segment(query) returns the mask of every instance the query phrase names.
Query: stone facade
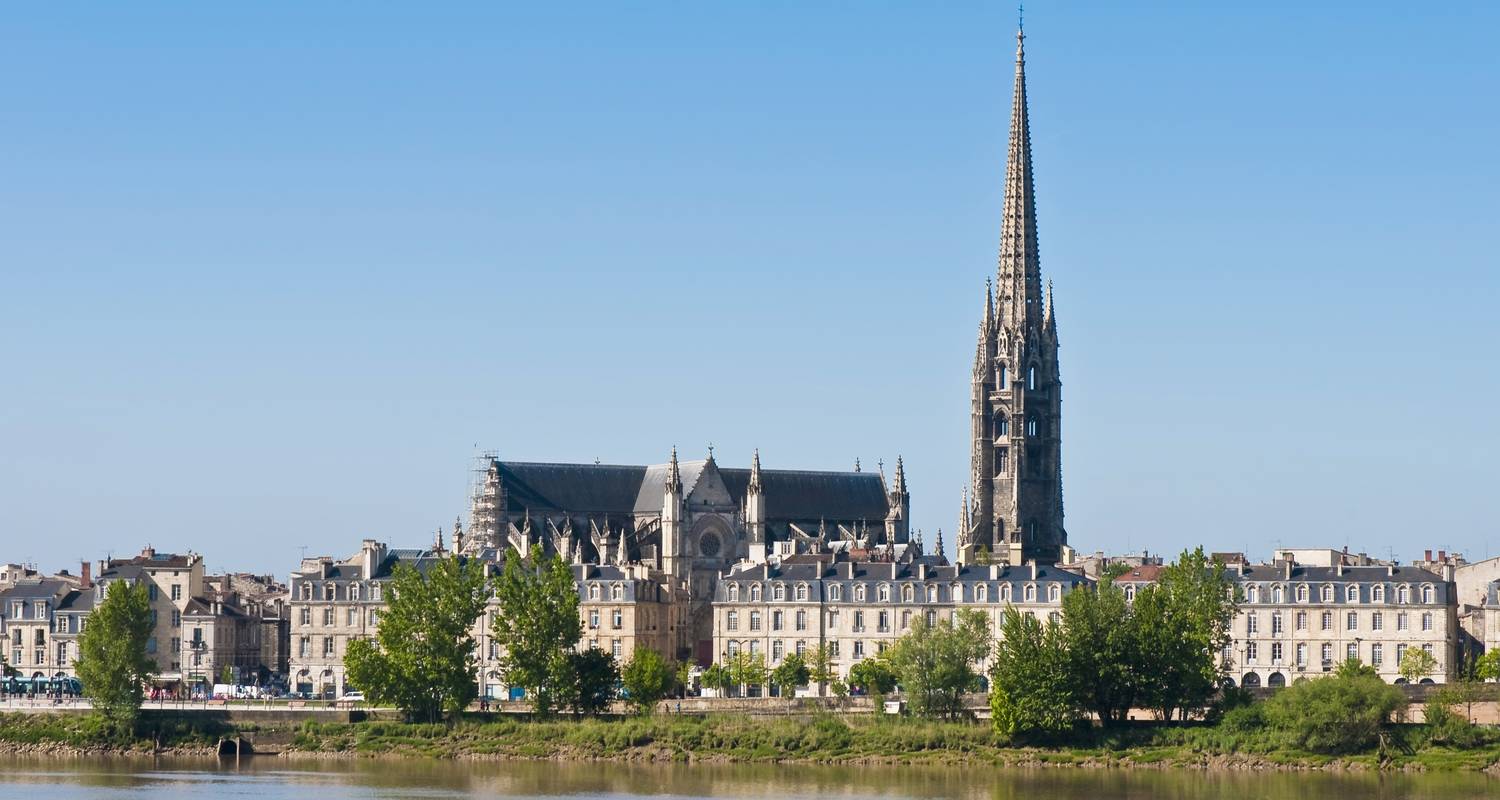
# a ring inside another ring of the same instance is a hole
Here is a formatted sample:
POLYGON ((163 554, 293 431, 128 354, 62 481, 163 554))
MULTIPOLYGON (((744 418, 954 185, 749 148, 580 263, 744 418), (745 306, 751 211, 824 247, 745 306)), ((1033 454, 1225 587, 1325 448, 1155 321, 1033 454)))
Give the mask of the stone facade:
POLYGON ((910 630, 914 621, 951 621, 956 609, 975 608, 989 616, 992 634, 999 636, 1001 616, 1008 605, 1046 621, 1059 619, 1063 596, 1072 589, 1092 583, 1081 575, 1052 566, 1024 565, 949 565, 937 556, 922 556, 903 563, 831 556, 793 556, 768 564, 740 564, 721 578, 714 592, 715 652, 718 662, 743 651, 763 657, 772 669, 789 654, 804 654, 825 645, 840 676, 860 661, 878 655, 910 630))
POLYGON ((76 677, 75 665, 78 655, 77 638, 84 628, 95 598, 93 588, 77 588, 68 581, 38 578, 32 575, 8 581, 9 587, 0 592, 0 634, 3 638, 6 663, 21 678, 76 677))
POLYGON ((1421 682, 1445 682, 1453 676, 1456 664, 1458 631, 1453 585, 1434 573, 1412 566, 1306 566, 1286 561, 1265 565, 1240 566, 1233 570, 1243 597, 1240 611, 1233 624, 1233 643, 1227 656, 1231 678, 1239 686, 1281 686, 1300 678, 1329 673, 1350 656, 1374 667, 1387 682, 1402 683, 1398 665, 1406 648, 1427 649, 1438 663, 1435 671, 1421 682))
POLYGON ((990 559, 1016 564, 1034 560, 1048 565, 1059 561, 1067 538, 1064 526, 1061 478, 1061 388, 1056 321, 1051 287, 1044 294, 1041 277, 1024 68, 1023 35, 1018 32, 1016 70, 997 281, 986 289, 971 383, 971 448, 970 485, 962 506, 957 559, 964 564, 980 560, 979 551, 988 551, 990 559))
POLYGON ((173 684, 182 681, 183 626, 182 615, 192 600, 204 594, 204 565, 202 557, 193 553, 181 554, 159 553, 147 546, 138 556, 122 559, 111 559, 101 562, 95 600, 102 600, 105 587, 117 579, 147 586, 153 626, 152 636, 147 642, 147 651, 157 665, 155 680, 163 684, 173 684))

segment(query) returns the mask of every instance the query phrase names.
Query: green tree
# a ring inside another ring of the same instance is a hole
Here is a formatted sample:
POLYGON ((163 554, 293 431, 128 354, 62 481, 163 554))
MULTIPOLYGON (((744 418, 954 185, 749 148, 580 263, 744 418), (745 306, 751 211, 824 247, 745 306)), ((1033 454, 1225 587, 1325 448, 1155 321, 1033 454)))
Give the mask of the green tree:
POLYGON ((1403 654, 1398 665, 1398 672, 1410 684, 1417 684, 1422 679, 1430 676, 1437 666, 1435 657, 1424 649, 1420 647, 1408 647, 1403 654))
POLYGON ((496 591, 500 609, 494 620, 492 635, 505 650, 500 667, 508 684, 523 687, 529 692, 535 712, 546 717, 565 705, 577 686, 576 665, 572 657, 583 630, 578 608, 579 601, 572 571, 558 556, 545 557, 540 546, 533 546, 529 558, 523 559, 513 553, 507 557, 496 591))
POLYGON ((1138 673, 1142 677, 1139 702, 1158 709, 1164 719, 1206 707, 1224 678, 1226 665, 1219 655, 1230 642, 1230 627, 1237 609, 1237 588, 1221 562, 1207 558, 1201 546, 1192 551, 1184 551, 1175 562, 1164 569, 1158 583, 1140 588, 1129 611, 1137 639, 1138 673))
POLYGON ((851 666, 848 675, 848 684, 865 690, 869 695, 882 696, 891 692, 896 688, 898 677, 888 661, 882 657, 864 659, 851 666))
POLYGON ((650 714, 659 702, 671 691, 676 678, 670 664, 656 651, 645 648, 637 648, 622 669, 622 682, 629 701, 641 714, 650 714))
POLYGON ((79 657, 75 666, 84 693, 96 713, 118 734, 127 735, 133 731, 144 696, 144 685, 156 668, 154 662, 147 654, 146 647, 152 632, 150 601, 146 586, 116 579, 107 585, 103 599, 89 616, 88 624, 78 638, 79 657))
POLYGON ((785 656, 781 664, 770 672, 769 679, 772 684, 780 688, 782 697, 790 697, 794 696, 796 688, 807 684, 810 680, 810 671, 802 655, 794 653, 785 656))
POLYGON ((692 683, 692 671, 694 664, 690 661, 683 661, 676 665, 675 676, 675 687, 679 693, 679 697, 687 697, 692 683))
POLYGON ((750 696, 752 687, 758 688, 764 686, 768 681, 769 673, 762 655, 758 653, 752 654, 743 650, 730 656, 727 667, 732 678, 732 684, 742 688, 745 696, 750 696))
POLYGON ((1082 707, 1094 713, 1104 726, 1111 726, 1124 720, 1141 695, 1142 676, 1140 642, 1128 604, 1121 589, 1107 580, 1093 587, 1078 587, 1063 596, 1062 637, 1067 658, 1062 678, 1082 707))
POLYGON ((1476 678, 1482 681, 1500 680, 1500 649, 1495 649, 1484 653, 1475 660, 1473 667, 1473 671, 1476 678))
POLYGON ((809 680, 817 683, 819 690, 819 696, 824 696, 825 688, 839 677, 833 662, 833 658, 829 649, 825 644, 820 644, 809 652, 806 658, 806 662, 809 672, 809 680))
POLYGON ((18 672, 15 668, 8 663, 3 653, 0 653, 0 677, 8 678, 16 676, 18 672))
POLYGON ((704 686, 714 688, 723 696, 727 696, 730 690, 735 684, 734 676, 729 668, 718 663, 712 663, 702 674, 701 679, 704 686))
POLYGON ((477 668, 473 627, 485 608, 487 580, 481 562, 454 556, 437 561, 424 573, 407 564, 397 564, 387 590, 387 604, 380 617, 375 637, 352 640, 347 647, 344 662, 349 685, 362 690, 371 703, 397 706, 408 718, 432 722, 460 712, 477 697, 477 668))
POLYGON ((234 683, 232 666, 226 664, 221 668, 219 684, 232 684, 234 683))
POLYGON ((1263 704, 1265 720, 1281 737, 1285 745, 1313 752, 1334 755, 1360 752, 1377 743, 1383 725, 1407 703, 1404 693, 1376 677, 1353 670, 1346 674, 1297 682, 1275 694, 1263 704))
POLYGON ((616 697, 621 674, 617 663, 613 655, 597 648, 589 648, 579 652, 571 653, 569 657, 572 663, 571 674, 576 682, 567 693, 567 705, 571 706, 575 715, 596 715, 605 711, 616 697))
POLYGON ((926 716, 958 717, 963 711, 962 694, 976 690, 980 682, 976 667, 989 653, 991 642, 987 615, 972 608, 956 611, 952 620, 941 620, 932 626, 920 618, 914 623, 911 631, 899 639, 886 655, 908 697, 913 713, 926 716))
POLYGON ((1073 724, 1076 703, 1063 676, 1067 659, 1059 625, 1043 624, 1035 617, 1008 605, 1001 620, 1001 635, 997 643, 990 673, 992 721, 997 734, 1008 739, 1054 734, 1065 730, 1073 724))
POLYGON ((1378 671, 1374 667, 1364 664, 1358 657, 1349 657, 1335 668, 1334 677, 1349 679, 1364 677, 1379 679, 1378 671))

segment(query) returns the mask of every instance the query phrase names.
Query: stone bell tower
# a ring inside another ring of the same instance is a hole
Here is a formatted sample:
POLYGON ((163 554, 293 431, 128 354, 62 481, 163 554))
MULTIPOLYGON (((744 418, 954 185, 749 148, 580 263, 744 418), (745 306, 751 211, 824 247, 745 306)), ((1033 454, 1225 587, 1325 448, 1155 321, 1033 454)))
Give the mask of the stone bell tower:
POLYGON ((966 503, 958 543, 959 560, 972 564, 981 548, 995 561, 1019 564, 1031 560, 1050 564, 1059 559, 1066 537, 1063 521, 1060 455, 1060 388, 1057 329, 1050 284, 1044 293, 1040 269, 1024 66, 1024 33, 1018 29, 1015 79, 997 276, 993 286, 987 286, 978 335, 971 390, 971 503, 966 503))

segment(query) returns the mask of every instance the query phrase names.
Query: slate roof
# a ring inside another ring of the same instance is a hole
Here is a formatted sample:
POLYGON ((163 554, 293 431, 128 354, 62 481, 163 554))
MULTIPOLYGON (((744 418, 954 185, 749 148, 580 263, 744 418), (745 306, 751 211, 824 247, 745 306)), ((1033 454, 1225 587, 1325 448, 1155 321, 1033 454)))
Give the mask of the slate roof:
MULTIPOLYGON (((497 461, 511 510, 528 508, 535 512, 558 511, 587 514, 647 514, 661 511, 669 464, 642 466, 517 462, 497 461)), ((888 510, 886 490, 879 473, 763 469, 761 473, 768 520, 884 520, 888 510)), ((724 468, 715 465, 735 504, 744 500, 749 481, 750 469, 724 468)), ((685 493, 690 493, 708 466, 707 460, 679 461, 679 471, 685 493)))

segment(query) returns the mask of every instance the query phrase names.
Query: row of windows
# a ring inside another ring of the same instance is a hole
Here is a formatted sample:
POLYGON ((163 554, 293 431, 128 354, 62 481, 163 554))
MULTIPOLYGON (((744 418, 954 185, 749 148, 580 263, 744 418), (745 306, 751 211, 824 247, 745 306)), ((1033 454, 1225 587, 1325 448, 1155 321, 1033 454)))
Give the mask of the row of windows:
MULTIPOLYGON (((1282 612, 1273 612, 1269 615, 1271 635, 1278 635, 1284 631, 1284 618, 1282 612)), ((1252 635, 1260 632, 1260 615, 1252 612, 1245 615, 1246 633, 1252 635)), ((1319 630, 1330 631, 1334 630, 1335 614, 1331 611, 1322 611, 1319 618, 1319 630)), ((1369 630, 1380 631, 1385 629, 1385 612, 1370 612, 1369 630)), ((1348 631, 1359 631, 1359 612, 1350 611, 1345 613, 1344 629, 1348 631)), ((1407 611, 1395 612, 1395 630, 1405 631, 1410 629, 1410 617, 1407 611)), ((1309 616, 1307 611, 1297 611, 1293 617, 1295 629, 1299 631, 1308 630, 1309 616)), ((1432 612, 1423 612, 1419 618, 1421 631, 1430 631, 1434 630, 1434 616, 1432 612)))
MULTIPOLYGON (((994 437, 998 439, 1010 436, 1009 417, 1003 412, 999 412, 994 419, 994 437)), ((1025 421, 1025 435, 1029 438, 1035 438, 1043 434, 1046 427, 1045 423, 1034 416, 1028 416, 1025 421)))
MULTIPOLYGON (((891 632, 892 612, 885 610, 874 611, 875 631, 882 633, 891 632)), ((726 631, 740 631, 741 613, 735 609, 725 612, 724 623, 726 631)), ((809 612, 799 609, 792 616, 793 631, 808 631, 809 612)), ((770 612, 770 630, 775 631, 785 630, 786 625, 785 612, 778 610, 770 612)), ((748 631, 762 631, 764 618, 761 611, 748 611, 748 631)), ((852 614, 852 631, 861 632, 866 630, 866 611, 856 609, 852 614)), ((826 628, 834 632, 839 629, 841 614, 838 610, 826 611, 826 628)), ((914 618, 914 612, 908 609, 900 611, 899 618, 900 630, 909 630, 914 618)), ((931 627, 939 622, 939 613, 933 609, 924 612, 926 623, 931 627)), ((1052 622, 1060 622, 1060 615, 1054 612, 1049 615, 1052 622)), ((944 614, 944 619, 951 619, 951 614, 944 614)))
MULTIPOLYGON (((1378 668, 1384 664, 1385 648, 1384 643, 1370 643, 1368 664, 1378 668)), ((1319 654, 1320 665, 1326 669, 1333 667, 1335 647, 1331 642, 1320 645, 1319 654)), ((1297 643, 1294 649, 1294 663, 1300 667, 1308 666, 1309 647, 1308 643, 1297 643)), ((1260 657, 1260 649, 1256 642, 1250 642, 1245 645, 1244 661, 1247 666, 1257 664, 1260 657)), ((1283 644, 1278 642, 1270 644, 1269 663, 1275 666, 1284 663, 1285 651, 1283 644)), ((1361 645, 1355 642, 1345 644, 1344 659, 1361 659, 1361 645)), ((1408 644, 1398 643, 1394 647, 1395 663, 1399 664, 1408 648, 1408 644)), ((1430 644, 1423 644, 1420 648, 1430 656, 1434 655, 1434 647, 1430 644)))
MULTIPOLYGON (((624 596, 623 587, 621 584, 614 584, 609 587, 609 599, 612 601, 618 601, 623 600, 624 596)), ((587 591, 588 600, 601 600, 602 594, 600 585, 596 584, 589 584, 587 591)))
MULTIPOLYGON (((1369 588, 1369 603, 1385 603, 1387 597, 1386 584, 1371 584, 1369 588)), ((1244 590, 1246 603, 1260 603, 1263 595, 1261 586, 1257 584, 1247 584, 1244 590)), ((1412 586, 1403 584, 1395 588, 1395 603, 1400 604, 1409 604, 1413 595, 1412 586)), ((1286 587, 1278 584, 1270 587, 1268 595, 1270 604, 1278 604, 1286 602, 1286 587)), ((1435 602, 1435 587, 1429 584, 1420 587, 1418 595, 1422 604, 1431 604, 1435 602)), ((1354 603, 1360 602, 1360 586, 1352 583, 1346 586, 1343 593, 1345 602, 1354 603)), ((1311 591, 1307 584, 1300 584, 1295 587, 1293 594, 1296 602, 1303 603, 1309 602, 1311 591)), ((1324 584, 1319 589, 1320 602, 1333 603, 1337 594, 1332 584, 1324 584)))
MULTIPOLYGON (((365 615, 361 608, 347 607, 344 609, 344 624, 348 626, 356 626, 365 615)), ((322 609, 321 618, 321 624, 325 627, 331 627, 337 624, 338 610, 330 607, 322 609)), ((299 610, 299 625, 306 627, 312 625, 313 615, 313 608, 303 606, 299 610)), ((379 609, 368 609, 368 624, 372 627, 377 625, 379 617, 379 609)))
POLYGON ((382 595, 382 585, 375 581, 364 587, 359 583, 340 584, 333 582, 322 583, 320 589, 315 589, 313 582, 301 582, 296 594, 300 600, 310 601, 316 598, 325 601, 345 600, 354 601, 367 600, 380 602, 382 595))
MULTIPOLYGON (((920 598, 928 602, 962 601, 963 583, 950 586, 926 585, 920 591, 911 584, 903 584, 900 593, 902 602, 913 603, 920 598)), ((975 602, 988 602, 992 593, 989 584, 973 584, 970 599, 975 602)), ((890 602, 892 593, 890 584, 880 583, 875 588, 876 602, 890 602)), ((829 602, 842 602, 843 590, 840 584, 829 584, 826 588, 829 602)), ((1022 588, 1023 602, 1036 602, 1039 588, 1034 584, 1025 584, 1022 588)), ((1011 583, 1002 583, 995 594, 1001 602, 1011 602, 1013 593, 1011 583)), ((866 584, 855 584, 852 590, 853 602, 864 602, 869 598, 866 584)), ((757 583, 749 586, 747 591, 749 602, 760 602, 764 599, 761 585, 757 583)), ((783 601, 787 599, 787 586, 779 583, 772 586, 771 601, 783 601)), ((1059 584, 1048 584, 1045 593, 1049 602, 1056 602, 1060 600, 1062 590, 1059 584)), ((725 590, 729 602, 739 602, 741 593, 739 584, 730 582, 725 590)), ((792 592, 796 601, 808 601, 809 585, 797 584, 792 592)))

